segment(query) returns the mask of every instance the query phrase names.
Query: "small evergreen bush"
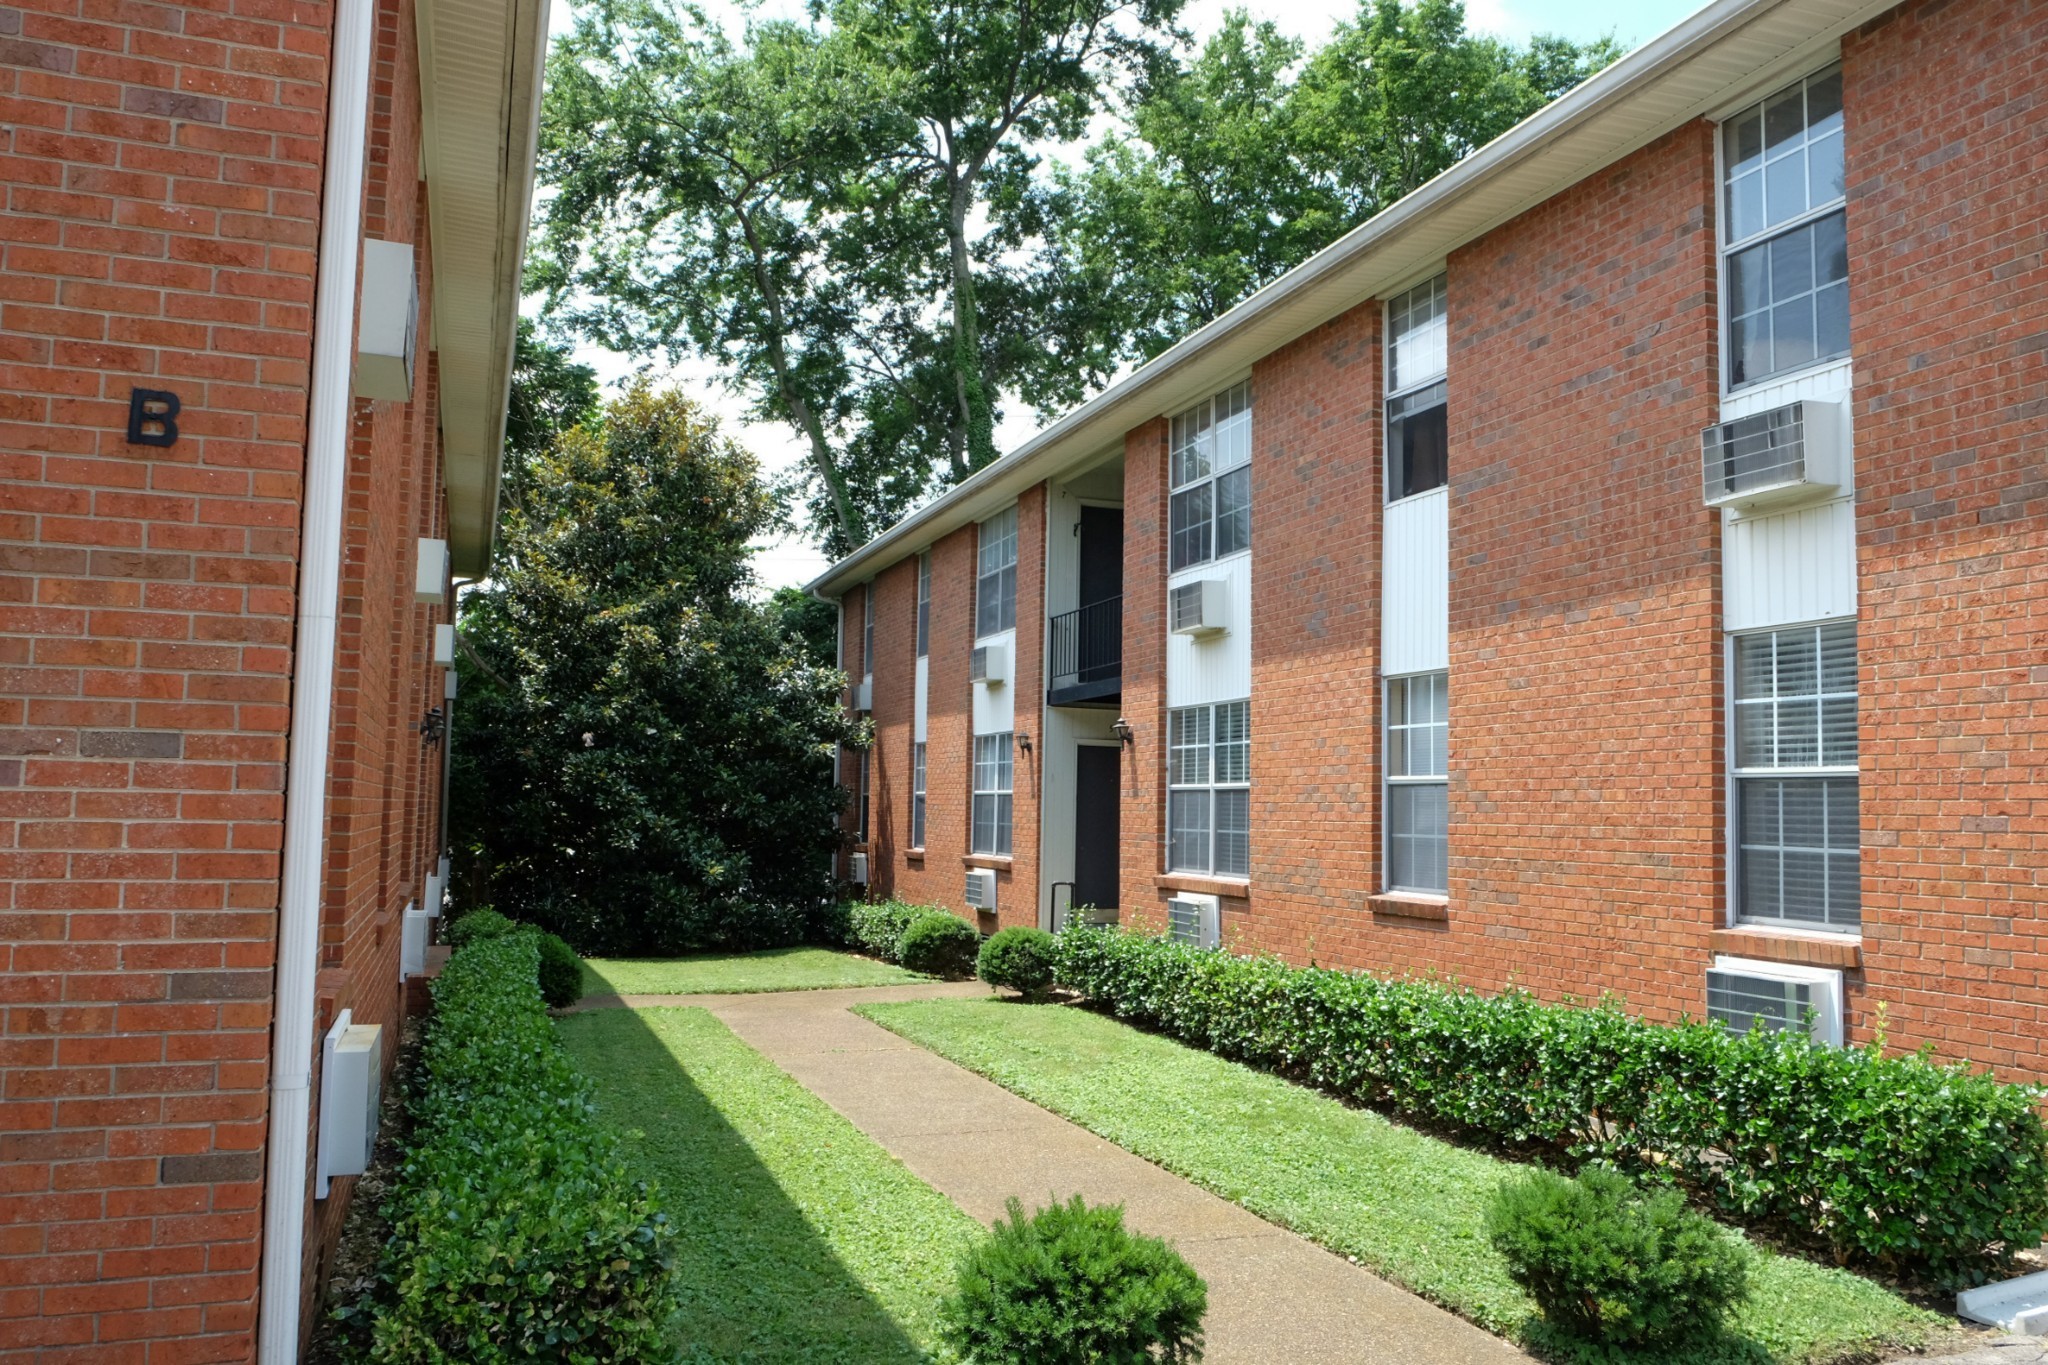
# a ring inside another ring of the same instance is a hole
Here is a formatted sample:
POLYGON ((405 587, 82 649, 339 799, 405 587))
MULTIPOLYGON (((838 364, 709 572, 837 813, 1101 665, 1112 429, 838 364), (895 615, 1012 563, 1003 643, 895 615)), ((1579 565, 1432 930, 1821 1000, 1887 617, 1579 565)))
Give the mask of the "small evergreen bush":
POLYGON ((1054 1204, 1026 1218, 1017 1199, 1009 1200, 1007 1217, 963 1258, 954 1292, 941 1306, 941 1333, 947 1344, 975 1365, 1172 1365, 1202 1360, 1201 1324, 1206 1311, 1206 1285, 1179 1254, 1163 1240, 1127 1231, 1120 1205, 1088 1208, 1078 1195, 1068 1204, 1054 1204))
POLYGON ((583 979, 581 959, 566 941, 552 933, 538 932, 538 985, 544 1001, 552 1008, 562 1008, 575 1003, 583 994, 583 979))
POLYGON ((813 943, 834 948, 846 947, 852 944, 852 919, 853 903, 831 899, 819 904, 813 911, 807 937, 813 943))
POLYGON ((445 931, 446 942, 457 949, 489 939, 511 934, 518 928, 514 921, 490 907, 485 906, 472 909, 450 922, 445 931))
POLYGON ((977 975, 991 986, 1014 989, 1027 998, 1041 995, 1053 982, 1054 936, 1034 927, 1017 926, 1001 930, 982 943, 976 965, 977 975))
POLYGON ((633 1174, 617 1138, 598 1117, 589 1087, 565 1053, 539 996, 540 935, 514 932, 461 948, 437 979, 411 1107, 414 1122, 387 1207, 392 1226, 369 1298, 346 1314, 370 1327, 367 1361, 380 1365, 459 1361, 469 1365, 668 1365, 679 1353, 672 1325, 681 1290, 673 1271, 677 1231, 651 1188, 633 1174))
POLYGON ((908 970, 950 979, 964 979, 973 975, 981 941, 979 933, 973 926, 945 911, 930 911, 914 921, 902 934, 899 962, 908 970))
POLYGON ((1487 1235, 1507 1263, 1509 1275, 1529 1294, 1549 1322, 1576 1337, 1619 1346, 1666 1346, 1715 1334, 1729 1310, 1749 1295, 1747 1249, 1710 1220, 1685 1206, 1682 1196, 1669 1189, 1641 1195, 1624 1176, 1606 1167, 1591 1167, 1576 1180, 1540 1168, 1499 1188, 1487 1213, 1487 1235))
POLYGON ((856 904, 851 910, 848 937, 849 944, 858 950, 885 961, 894 963, 901 962, 901 947, 903 934, 913 922, 935 912, 935 907, 913 905, 894 900, 856 904))
POLYGON ((1431 979, 1394 979, 1202 950, 1110 927, 1071 926, 1056 938, 1056 980, 1117 1015, 1186 1042, 1484 1142, 1543 1154, 1569 1167, 1598 1162, 1684 1184, 1712 1211, 1762 1226, 1830 1256, 1944 1286, 1981 1283, 2048 1232, 2048 1130, 2037 1107, 2045 1091, 1918 1055, 1887 1055, 1881 1047, 1826 1048, 1793 1031, 1732 1033, 1716 1023, 1652 1024, 1609 1003, 1594 1007, 1544 1003, 1522 990, 1486 995, 1431 979))

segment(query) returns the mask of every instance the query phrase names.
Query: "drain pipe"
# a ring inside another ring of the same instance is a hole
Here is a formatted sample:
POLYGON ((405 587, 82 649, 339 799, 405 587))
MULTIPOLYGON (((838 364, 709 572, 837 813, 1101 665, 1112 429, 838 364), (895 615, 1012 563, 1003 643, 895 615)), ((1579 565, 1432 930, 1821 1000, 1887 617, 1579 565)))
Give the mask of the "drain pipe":
POLYGON ((330 103, 319 238, 292 702, 278 932, 258 1331, 259 1365, 293 1365, 299 1353, 309 1155, 310 1094, 339 587, 341 559, 373 22, 373 0, 336 0, 331 50, 330 103))

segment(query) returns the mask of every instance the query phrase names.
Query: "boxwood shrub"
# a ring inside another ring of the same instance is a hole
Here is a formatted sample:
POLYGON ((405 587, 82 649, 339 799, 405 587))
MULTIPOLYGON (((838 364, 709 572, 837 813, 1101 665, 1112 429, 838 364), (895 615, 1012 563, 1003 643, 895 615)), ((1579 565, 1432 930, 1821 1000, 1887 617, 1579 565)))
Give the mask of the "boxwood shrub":
POLYGON ((1392 980, 1197 949, 1108 927, 1075 926, 1057 939, 1057 979, 1128 1021, 1470 1138, 1573 1165, 1598 1160, 1649 1179, 1676 1181, 1710 1209, 1847 1261, 1946 1286, 1981 1282, 2048 1230, 2048 1135, 2037 1107, 2047 1092, 1916 1055, 1887 1056, 1878 1048, 1828 1048, 1792 1033, 1732 1033, 1716 1023, 1650 1024, 1605 1001, 1598 1007, 1546 1004, 1519 990, 1488 996, 1431 979, 1392 980))
POLYGON ((946 911, 936 910, 921 915, 903 932, 900 949, 901 964, 910 971, 951 979, 963 979, 973 976, 982 940, 978 931, 970 924, 946 911))
POLYGON ((894 900, 856 904, 851 910, 848 942, 857 950, 890 963, 901 963, 901 937, 913 922, 938 911, 936 907, 915 905, 894 900))
POLYGON ((447 922, 444 932, 446 942, 457 948, 512 933, 519 927, 514 921, 491 907, 483 906, 469 910, 447 922))
POLYGON ((1036 927, 1015 926, 1000 930, 980 945, 975 974, 994 987, 1014 989, 1028 999, 1041 996, 1053 981, 1053 936, 1036 927))
POLYGON ((419 1061, 411 1137, 386 1211, 392 1225, 370 1305, 371 1360, 396 1365, 490 1364, 543 1361, 577 1365, 673 1361, 677 1353, 671 1324, 680 1291, 673 1270, 674 1229, 652 1189, 629 1171, 615 1137, 596 1116, 588 1086, 560 1046, 538 991, 539 939, 515 932, 457 950, 433 986, 435 1005, 419 1061))

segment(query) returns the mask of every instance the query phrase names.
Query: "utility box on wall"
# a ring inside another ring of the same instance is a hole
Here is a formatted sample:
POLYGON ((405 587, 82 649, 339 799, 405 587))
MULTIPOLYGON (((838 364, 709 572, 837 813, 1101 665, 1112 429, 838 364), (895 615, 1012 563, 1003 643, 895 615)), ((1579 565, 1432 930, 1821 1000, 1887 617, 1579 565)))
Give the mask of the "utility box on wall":
POLYGON ((367 238, 363 244, 360 311, 358 321, 358 351, 352 390, 359 397, 389 401, 409 401, 413 395, 419 304, 413 245, 367 238))
POLYGON ((332 1178, 359 1175, 366 1171, 373 1153, 381 1101, 381 1025, 353 1025, 352 1012, 344 1009, 324 1040, 318 1140, 316 1198, 327 1198, 332 1178))
POLYGON ((440 538, 418 538, 415 598, 416 603, 424 605, 437 605, 445 602, 449 562, 448 543, 440 538))

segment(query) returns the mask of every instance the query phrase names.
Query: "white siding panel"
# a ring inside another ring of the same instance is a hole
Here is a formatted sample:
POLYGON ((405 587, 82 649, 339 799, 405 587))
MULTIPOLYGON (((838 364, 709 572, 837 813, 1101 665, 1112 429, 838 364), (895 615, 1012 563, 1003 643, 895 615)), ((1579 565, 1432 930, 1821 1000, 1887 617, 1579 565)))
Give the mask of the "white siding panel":
POLYGON ((1737 631, 1854 615, 1857 610, 1854 500, 1841 500, 1771 515, 1739 517, 1723 512, 1724 628, 1737 631))
POLYGON ((1845 359, 1778 380, 1764 383, 1726 395, 1721 403, 1721 420, 1725 422, 1781 406, 1802 399, 1830 400, 1847 402, 1852 384, 1852 360, 1845 359))
POLYGON ((1073 881, 1075 873, 1075 808, 1079 745, 1084 741, 1117 743, 1112 726, 1115 713, 1104 709, 1046 707, 1043 715, 1040 856, 1040 927, 1051 929, 1054 884, 1073 881))
POLYGON ((1382 672, 1387 677, 1448 668, 1448 488, 1440 488, 1386 506, 1384 539, 1382 672))
POLYGON ((1203 579, 1223 580, 1228 584, 1229 626, 1222 634, 1200 638, 1168 633, 1166 652, 1167 706, 1178 707, 1249 698, 1251 688, 1251 557, 1249 553, 1186 569, 1170 577, 1169 587, 1203 579))
POLYGON ((999 686, 971 684, 973 733, 979 735, 1004 733, 1014 731, 1016 651, 1016 631, 1010 630, 978 639, 976 645, 1001 645, 1007 653, 1009 679, 999 686))
POLYGON ((925 657, 918 657, 915 662, 914 725, 913 741, 920 743, 927 742, 927 726, 929 679, 929 660, 925 657))

